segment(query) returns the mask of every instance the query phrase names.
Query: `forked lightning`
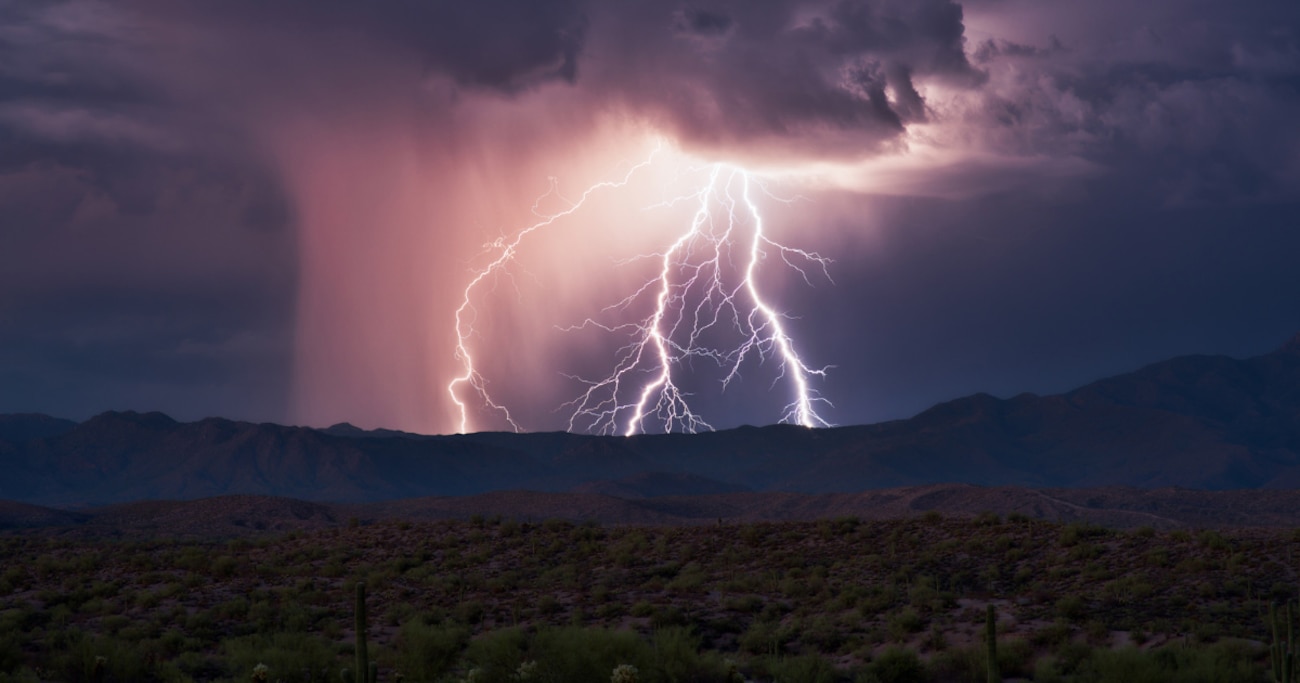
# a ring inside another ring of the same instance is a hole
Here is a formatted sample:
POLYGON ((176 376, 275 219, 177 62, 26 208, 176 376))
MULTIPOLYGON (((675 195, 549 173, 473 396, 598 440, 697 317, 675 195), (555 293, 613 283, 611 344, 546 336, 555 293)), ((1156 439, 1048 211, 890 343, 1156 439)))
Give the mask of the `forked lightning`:
MULTIPOLYGON (((698 361, 714 363, 722 369, 722 390, 739 377, 744 362, 773 360, 778 366, 777 381, 788 381, 792 396, 780 420, 809 427, 830 425, 815 409, 826 402, 811 385, 813 378, 825 378, 827 367, 812 367, 802 359, 780 313, 763 297, 759 283, 761 262, 772 252, 807 279, 803 266, 813 265, 828 277, 828 260, 815 253, 783 246, 766 236, 761 210, 753 194, 763 186, 749 171, 720 162, 707 167, 707 181, 693 193, 664 202, 664 207, 691 200, 697 207, 689 224, 662 253, 645 256, 659 262, 658 274, 623 299, 602 311, 603 316, 625 313, 650 298, 650 314, 634 322, 610 323, 589 318, 576 328, 594 327, 629 338, 616 354, 615 367, 608 376, 597 380, 578 378, 587 388, 570 403, 569 431, 632 435, 649 429, 694 432, 713 428, 691 405, 680 381, 698 361), (717 338, 729 340, 724 347, 717 338)), ((593 193, 625 187, 637 172, 653 163, 663 147, 659 145, 645 160, 629 168, 621 178, 594 184, 565 210, 546 216, 512 236, 489 245, 496 257, 473 276, 466 286, 455 317, 456 357, 464 369, 447 387, 459 412, 461 433, 471 431, 468 400, 459 393, 468 388, 484 407, 499 414, 516 431, 522 430, 507 408, 492 398, 476 365, 469 338, 474 335, 475 300, 479 290, 511 264, 526 238, 580 211, 593 193)))

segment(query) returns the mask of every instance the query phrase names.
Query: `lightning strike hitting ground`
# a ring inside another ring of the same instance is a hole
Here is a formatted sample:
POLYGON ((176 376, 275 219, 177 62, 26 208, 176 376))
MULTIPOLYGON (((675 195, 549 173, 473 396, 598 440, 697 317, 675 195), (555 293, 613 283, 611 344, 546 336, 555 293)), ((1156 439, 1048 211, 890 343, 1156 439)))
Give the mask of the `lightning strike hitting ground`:
MULTIPOLYGON (((775 383, 787 379, 793 396, 780 420, 808 427, 830 426, 816 411, 817 404, 827 404, 809 384, 812 377, 824 378, 828 369, 811 367, 801 358, 784 326, 785 317, 763 298, 758 282, 760 265, 772 251, 808 280, 800 264, 817 266, 828 279, 828 260, 813 252, 783 246, 765 235, 762 213, 752 194, 763 186, 748 171, 726 164, 708 166, 708 180, 696 191, 649 208, 662 208, 693 200, 698 205, 688 226, 664 252, 633 258, 658 261, 658 274, 631 294, 602 311, 603 316, 625 314, 650 298, 650 314, 635 322, 605 323, 590 317, 569 331, 592 327, 630 339, 617 351, 614 371, 599 381, 570 376, 587 388, 566 407, 573 409, 568 430, 631 435, 646 429, 648 421, 666 432, 707 430, 713 427, 692 408, 678 379, 693 372, 695 362, 709 362, 722 369, 721 389, 725 391, 748 361, 777 363, 775 383)), ((652 163, 658 147, 648 159, 630 168, 622 179, 595 184, 566 210, 546 217, 507 240, 499 240, 490 246, 501 253, 470 280, 456 314, 457 356, 466 370, 447 386, 460 413, 460 431, 469 432, 468 406, 456 393, 463 384, 472 387, 485 407, 499 413, 517 431, 521 430, 506 408, 490 398, 484 379, 475 368, 468 339, 473 333, 474 294, 485 280, 510 265, 525 237, 579 211, 593 192, 625 186, 638 170, 652 163)))

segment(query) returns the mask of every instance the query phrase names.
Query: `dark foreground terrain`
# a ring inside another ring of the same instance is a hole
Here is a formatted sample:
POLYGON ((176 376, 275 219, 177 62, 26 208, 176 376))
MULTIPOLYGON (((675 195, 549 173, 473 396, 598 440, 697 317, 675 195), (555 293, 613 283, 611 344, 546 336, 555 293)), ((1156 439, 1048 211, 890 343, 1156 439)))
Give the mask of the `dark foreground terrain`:
POLYGON ((1264 681, 1269 662, 1268 605, 1296 597, 1299 531, 1289 528, 1188 531, 1141 527, 1121 532, 1092 524, 1043 522, 1021 514, 954 517, 932 511, 908 519, 866 520, 848 516, 812 522, 715 523, 690 526, 617 526, 550 520, 533 523, 496 517, 430 522, 352 520, 338 526, 221 540, 129 540, 28 531, 0 535, 0 680, 117 681, 251 680, 256 664, 266 664, 270 681, 336 681, 352 660, 354 584, 368 585, 370 654, 383 681, 475 680, 609 681, 618 664, 636 665, 639 681, 985 681, 985 606, 996 606, 1000 674, 1040 681, 1264 681))

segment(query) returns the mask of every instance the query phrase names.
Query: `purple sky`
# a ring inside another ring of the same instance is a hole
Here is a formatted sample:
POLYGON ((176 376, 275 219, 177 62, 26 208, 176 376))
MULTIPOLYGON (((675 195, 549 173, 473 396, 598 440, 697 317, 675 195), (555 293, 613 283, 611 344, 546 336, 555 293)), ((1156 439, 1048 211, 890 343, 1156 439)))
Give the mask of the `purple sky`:
MULTIPOLYGON (((558 404, 574 396, 571 377, 607 373, 621 339, 552 334, 616 302, 637 284, 623 260, 666 248, 675 215, 646 212, 688 162, 738 164, 770 177, 765 221, 784 244, 829 255, 828 278, 764 275, 803 356, 830 372, 818 385, 830 423, 853 424, 907 416, 940 401, 971 393, 1054 392, 1181 353, 1266 353, 1300 329, 1300 5, 1294 2, 987 0, 628 2, 565 1, 135 0, 0 0, 0 412, 42 412, 79 419, 109 409, 161 410, 184 420, 210 416, 323 425, 339 421, 433 432, 456 429, 446 384, 459 372, 453 328, 462 287, 485 262, 485 244, 526 227, 553 177, 563 199, 628 168, 658 138, 677 156, 529 244, 509 278, 476 303, 481 332, 474 340, 487 382, 534 430, 565 427, 558 404)), ((707 378, 687 382, 715 427, 775 422, 785 397, 765 394, 780 382, 766 367, 739 389, 714 395, 707 378)), ((502 428, 483 412, 475 428, 502 428)))

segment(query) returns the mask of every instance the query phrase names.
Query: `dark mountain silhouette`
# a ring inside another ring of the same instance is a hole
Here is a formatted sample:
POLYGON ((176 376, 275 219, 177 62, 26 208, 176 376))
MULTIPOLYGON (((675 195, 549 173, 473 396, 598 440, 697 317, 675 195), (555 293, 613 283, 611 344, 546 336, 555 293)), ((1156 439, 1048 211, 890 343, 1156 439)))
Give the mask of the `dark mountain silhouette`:
POLYGON ((151 499, 191 499, 239 493, 290 497, 315 501, 371 501, 438 496, 462 496, 508 489, 604 493, 626 498, 744 490, 831 493, 954 482, 985 486, 1072 487, 1300 488, 1300 341, 1300 336, 1273 353, 1242 360, 1218 356, 1184 356, 1053 396, 1022 395, 1005 400, 981 394, 938 405, 912 418, 874 425, 812 430, 784 425, 700 434, 602 437, 558 433, 428 436, 339 425, 323 430, 211 419, 181 424, 160 413, 106 413, 76 425, 42 416, 6 416, 0 422, 0 498, 45 505, 74 506, 151 499))
POLYGON ((612 481, 607 480, 586 482, 573 488, 573 493, 592 493, 630 499, 669 496, 692 496, 727 493, 735 493, 747 491, 744 487, 686 473, 646 472, 612 481))
POLYGON ((70 431, 77 426, 76 422, 40 414, 10 414, 0 416, 0 441, 23 441, 37 438, 57 436, 70 431))

